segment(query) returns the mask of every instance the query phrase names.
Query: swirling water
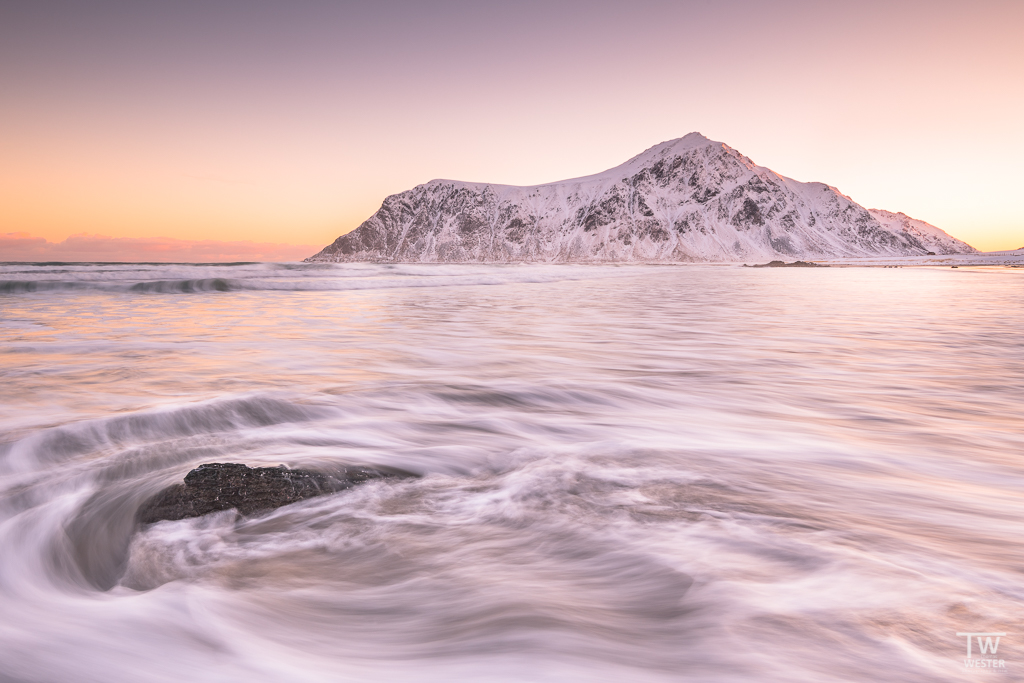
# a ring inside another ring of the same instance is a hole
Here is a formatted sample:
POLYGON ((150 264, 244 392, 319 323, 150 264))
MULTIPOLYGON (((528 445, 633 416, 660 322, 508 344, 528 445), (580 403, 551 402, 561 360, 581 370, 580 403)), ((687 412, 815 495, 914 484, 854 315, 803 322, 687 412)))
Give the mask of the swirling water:
POLYGON ((965 632, 1002 632, 1003 681, 1024 677, 1024 282, 1019 273, 962 269, 746 269, 734 267, 10 264, 0 266, 0 402, 0 681, 958 681, 986 675, 964 667, 965 632), (419 479, 376 482, 246 519, 229 512, 135 528, 137 505, 200 463, 220 461, 262 465, 385 464, 417 472, 419 479))

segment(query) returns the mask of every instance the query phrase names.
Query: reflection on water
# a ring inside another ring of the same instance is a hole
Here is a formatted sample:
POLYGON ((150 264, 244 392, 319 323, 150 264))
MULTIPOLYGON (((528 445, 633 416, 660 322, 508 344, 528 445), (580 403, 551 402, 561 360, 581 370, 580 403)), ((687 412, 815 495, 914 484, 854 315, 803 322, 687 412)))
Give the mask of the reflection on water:
POLYGON ((565 266, 0 266, 0 367, 4 388, 0 432, 0 681, 226 681, 965 680, 963 631, 1009 632, 999 650, 1012 679, 1024 675, 1024 545, 1024 433, 1024 282, 1016 274, 917 269, 757 270, 721 267, 565 266), (132 518, 140 502, 199 463, 219 461, 312 467, 330 462, 392 465, 424 475, 416 480, 380 481, 245 520, 229 512, 135 529, 132 518))

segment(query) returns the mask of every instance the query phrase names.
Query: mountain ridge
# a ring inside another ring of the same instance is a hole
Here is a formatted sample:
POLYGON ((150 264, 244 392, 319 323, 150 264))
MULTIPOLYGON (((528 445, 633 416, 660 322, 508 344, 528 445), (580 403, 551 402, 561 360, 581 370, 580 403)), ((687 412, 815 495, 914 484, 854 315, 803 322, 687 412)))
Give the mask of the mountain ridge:
POLYGON ((618 166, 592 175, 529 186, 436 179, 386 198, 377 212, 355 230, 339 238, 306 261, 449 262, 731 262, 763 258, 826 258, 939 253, 975 253, 975 249, 929 224, 899 213, 862 207, 831 185, 796 181, 757 164, 734 148, 695 133, 654 145, 618 166))

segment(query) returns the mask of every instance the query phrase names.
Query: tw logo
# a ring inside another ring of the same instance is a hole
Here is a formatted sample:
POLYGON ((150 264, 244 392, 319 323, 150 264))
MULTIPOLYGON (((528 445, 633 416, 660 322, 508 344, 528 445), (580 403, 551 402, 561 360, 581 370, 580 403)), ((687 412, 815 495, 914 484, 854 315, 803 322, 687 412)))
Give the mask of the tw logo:
POLYGON ((978 645, 981 654, 987 654, 996 655, 1001 637, 1005 637, 1007 633, 965 633, 959 632, 955 634, 960 637, 967 636, 967 657, 972 658, 972 638, 976 638, 978 645), (994 636, 996 641, 991 640, 994 636), (985 640, 981 640, 984 636, 985 640))

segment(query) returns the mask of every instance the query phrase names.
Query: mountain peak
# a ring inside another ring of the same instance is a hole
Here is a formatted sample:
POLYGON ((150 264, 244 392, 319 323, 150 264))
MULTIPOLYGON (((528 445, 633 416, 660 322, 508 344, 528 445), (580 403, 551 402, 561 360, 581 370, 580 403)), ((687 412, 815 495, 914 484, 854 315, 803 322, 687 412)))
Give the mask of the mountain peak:
POLYGON ((936 253, 969 253, 974 249, 930 225, 900 215, 868 211, 826 184, 795 182, 758 165, 733 148, 696 132, 653 146, 619 166, 594 175, 528 187, 437 180, 387 198, 379 211, 354 231, 339 238, 310 260, 345 261, 481 262, 734 261, 787 258, 819 258, 936 253))
POLYGON ((709 139, 698 132, 691 132, 685 136, 661 142, 649 148, 633 158, 634 160, 656 156, 669 152, 681 153, 682 152, 710 145, 721 144, 709 139))

